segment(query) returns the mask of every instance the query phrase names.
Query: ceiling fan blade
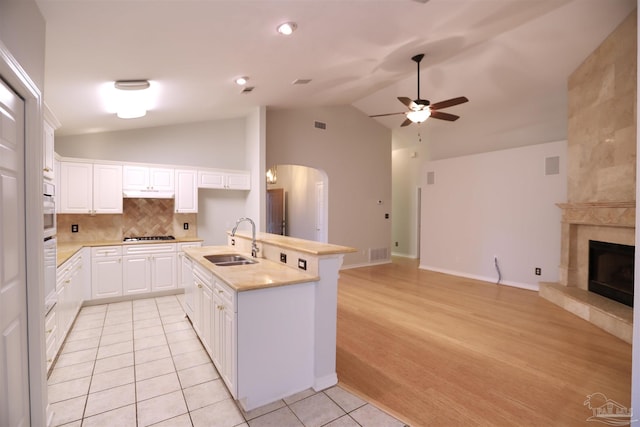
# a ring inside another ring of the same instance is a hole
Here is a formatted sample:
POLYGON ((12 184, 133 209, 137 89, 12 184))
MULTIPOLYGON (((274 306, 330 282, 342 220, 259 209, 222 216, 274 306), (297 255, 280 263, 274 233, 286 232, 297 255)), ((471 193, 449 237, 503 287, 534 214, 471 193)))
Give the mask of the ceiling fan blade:
POLYGON ((410 125, 412 123, 414 123, 412 121, 407 118, 400 126, 403 127, 410 125))
POLYGON ((430 117, 430 118, 434 118, 449 121, 453 121, 458 120, 459 116, 443 112, 437 111, 432 111, 430 117))
POLYGON ((459 97, 435 103, 430 106, 431 110, 437 110, 461 104, 469 101, 468 100, 467 98, 463 96, 464 97, 459 97))
POLYGON ((411 105, 413 102, 410 98, 406 97, 398 97, 397 99, 401 102, 406 106, 410 108, 411 108, 411 105))
POLYGON ((390 113, 374 115, 370 115, 369 117, 378 117, 389 116, 394 115, 405 114, 404 112, 401 112, 397 113, 390 113))

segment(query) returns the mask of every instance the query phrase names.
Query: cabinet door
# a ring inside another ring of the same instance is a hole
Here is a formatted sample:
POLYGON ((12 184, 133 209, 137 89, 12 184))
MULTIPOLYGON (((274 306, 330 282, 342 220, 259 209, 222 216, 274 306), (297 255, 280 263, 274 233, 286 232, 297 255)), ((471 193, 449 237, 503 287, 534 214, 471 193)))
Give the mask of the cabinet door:
POLYGON ((135 255, 131 256, 123 256, 123 294, 127 295, 145 293, 151 291, 150 263, 151 265, 150 255, 135 255))
POLYGON ((197 172, 193 170, 175 170, 175 213, 198 213, 197 181, 197 172))
POLYGON ((244 174, 228 173, 226 179, 227 179, 226 188, 230 189, 239 190, 250 190, 250 174, 244 174))
POLYGON ((227 385, 233 396, 236 396, 235 383, 236 373, 236 360, 235 356, 236 352, 235 314, 230 307, 223 305, 219 311, 219 332, 221 336, 220 340, 221 344, 221 357, 222 359, 220 375, 227 385))
POLYGON ((199 278, 194 274, 193 307, 193 315, 192 324, 198 336, 202 339, 202 318, 203 314, 202 299, 203 290, 205 286, 199 278))
POLYGON ((45 179, 52 180, 54 179, 54 128, 49 123, 45 121, 44 124, 43 163, 43 175, 45 179))
POLYGON ((149 168, 142 166, 133 166, 127 165, 123 167, 123 173, 122 184, 124 189, 131 190, 148 190, 150 185, 149 182, 149 168))
POLYGON ((212 292, 210 288, 204 285, 201 289, 202 291, 201 303, 202 309, 202 318, 201 331, 204 345, 207 351, 211 356, 212 352, 212 327, 213 305, 212 292))
POLYGON ((81 214, 92 213, 93 207, 92 197, 93 193, 93 165, 89 163, 60 162, 60 188, 58 192, 60 199, 59 213, 74 213, 81 214))
POLYGON ((91 295, 92 299, 120 296, 123 294, 123 279, 122 256, 113 256, 111 257, 93 258, 91 272, 92 276, 91 283, 91 295))
POLYGON ((198 171, 198 187, 203 188, 214 188, 220 189, 225 188, 225 174, 221 172, 209 171, 198 171))
POLYGON ((156 168, 149 168, 149 184, 152 190, 157 191, 167 191, 171 192, 175 191, 174 184, 174 169, 156 168))
POLYGON ((167 254, 154 254, 151 258, 151 275, 152 283, 151 290, 156 291, 171 289, 175 289, 177 287, 176 282, 176 253, 169 253, 167 254))
POLYGON ((122 179, 123 174, 121 165, 115 165, 93 164, 93 208, 95 213, 123 214, 123 208, 122 179))

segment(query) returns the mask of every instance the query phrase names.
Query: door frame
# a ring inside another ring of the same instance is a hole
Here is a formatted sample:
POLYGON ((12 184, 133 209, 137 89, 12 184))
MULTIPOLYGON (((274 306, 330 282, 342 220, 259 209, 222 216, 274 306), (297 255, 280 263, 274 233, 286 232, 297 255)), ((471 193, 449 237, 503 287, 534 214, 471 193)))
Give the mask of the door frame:
POLYGON ((42 197, 43 125, 42 95, 37 86, 11 54, 6 46, 0 40, 0 75, 24 101, 25 105, 25 196, 25 231, 27 299, 29 390, 30 417, 32 425, 46 425, 46 408, 48 403, 46 383, 46 364, 44 330, 44 292, 43 288, 44 276, 42 197))

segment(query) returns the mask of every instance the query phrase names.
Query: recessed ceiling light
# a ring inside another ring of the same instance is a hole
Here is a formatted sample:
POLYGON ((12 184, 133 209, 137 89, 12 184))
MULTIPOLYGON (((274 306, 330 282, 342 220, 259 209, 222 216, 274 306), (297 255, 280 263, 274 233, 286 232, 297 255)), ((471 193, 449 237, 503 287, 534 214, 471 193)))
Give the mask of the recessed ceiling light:
POLYGON ((248 83, 249 77, 243 76, 241 77, 236 78, 235 82, 239 85, 244 85, 248 83))
POLYGON ((281 24, 277 27, 278 34, 279 33, 285 35, 291 35, 297 28, 297 24, 294 22, 286 22, 281 24))

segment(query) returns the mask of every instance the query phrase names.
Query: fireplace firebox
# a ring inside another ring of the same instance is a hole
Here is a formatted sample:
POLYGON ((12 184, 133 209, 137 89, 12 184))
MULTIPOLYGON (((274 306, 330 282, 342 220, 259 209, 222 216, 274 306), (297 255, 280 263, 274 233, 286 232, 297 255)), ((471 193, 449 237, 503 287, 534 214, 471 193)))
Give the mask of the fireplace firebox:
POLYGON ((589 240, 589 278, 588 287, 589 291, 596 293, 631 307, 633 307, 634 275, 635 247, 633 246, 589 240))

